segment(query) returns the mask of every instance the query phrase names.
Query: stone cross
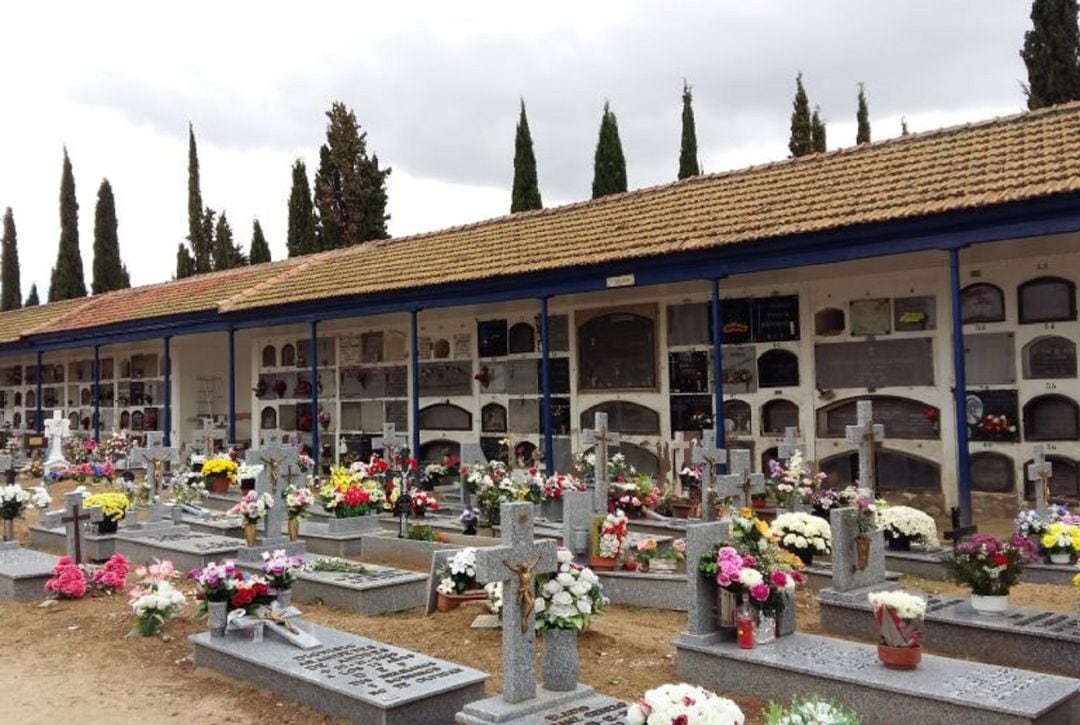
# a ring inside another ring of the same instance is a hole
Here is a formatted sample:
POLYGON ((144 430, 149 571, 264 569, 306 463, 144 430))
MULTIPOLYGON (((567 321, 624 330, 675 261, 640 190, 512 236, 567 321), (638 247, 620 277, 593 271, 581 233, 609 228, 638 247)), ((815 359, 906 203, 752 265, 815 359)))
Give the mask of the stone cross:
POLYGON ((709 493, 716 490, 718 466, 727 462, 728 453, 724 448, 718 448, 716 442, 718 438, 716 429, 707 429, 702 432, 702 440, 694 446, 692 459, 694 463, 703 465, 701 489, 701 516, 704 521, 712 521, 715 517, 715 510, 709 501, 709 493))
POLYGON ((401 449, 408 445, 408 438, 403 434, 397 432, 395 424, 391 423, 384 423, 383 428, 382 435, 373 438, 372 443, 373 449, 382 449, 384 452, 384 457, 388 464, 393 465, 393 460, 401 449))
POLYGON ((16 473, 13 466, 13 460, 11 455, 6 453, 0 453, 0 470, 4 475, 5 483, 9 485, 15 484, 16 480, 16 473))
POLYGON ((62 415, 62 410, 53 410, 53 418, 45 420, 44 427, 45 435, 48 439, 49 447, 45 463, 45 468, 60 467, 65 467, 69 464, 64 457, 62 445, 65 438, 69 437, 70 431, 70 421, 62 415))
POLYGON ((680 474, 685 462, 685 451, 692 449, 694 446, 694 442, 685 438, 684 433, 680 431, 673 434, 673 438, 670 444, 671 455, 673 463, 673 489, 675 496, 679 497, 683 496, 682 481, 680 474))
POLYGON ((1052 476, 1052 463, 1045 460, 1045 452, 1043 444, 1038 444, 1033 447, 1033 462, 1027 466, 1027 479, 1034 483, 1036 503, 1036 509, 1041 516, 1045 517, 1050 501, 1050 495, 1049 480, 1052 476))
POLYGON ((620 443, 620 434, 611 432, 608 428, 608 413, 596 412, 594 421, 595 429, 587 429, 582 432, 582 442, 587 445, 594 445, 595 471, 593 510, 598 513, 607 513, 608 507, 608 446, 618 447, 620 443))
POLYGON ((78 564, 82 563, 81 527, 84 521, 88 521, 90 518, 85 509, 81 508, 83 500, 82 494, 77 492, 70 492, 65 495, 65 506, 67 513, 59 520, 65 525, 66 533, 67 554, 78 564))
POLYGON ((719 639, 718 626, 718 585, 705 576, 697 573, 697 564, 703 556, 719 543, 727 539, 729 534, 729 523, 724 521, 706 523, 690 524, 686 526, 686 560, 693 563, 694 572, 686 577, 689 591, 687 636, 705 643, 713 643, 719 639))
POLYGON ((199 435, 198 442, 202 445, 204 455, 212 455, 216 450, 216 440, 219 438, 225 438, 227 433, 223 428, 219 427, 212 418, 204 418, 202 421, 202 428, 198 433, 199 435))
POLYGON ((783 441, 778 447, 778 457, 785 462, 790 460, 796 453, 805 458, 806 452, 806 446, 797 439, 798 429, 790 426, 785 428, 785 436, 783 441))
POLYGON ((573 552, 576 557, 588 557, 591 545, 591 530, 593 515, 591 503, 591 494, 586 491, 568 491, 563 494, 563 546, 573 552))
POLYGON ((148 448, 162 446, 164 445, 164 431, 148 431, 145 433, 146 447, 148 448))
POLYGON ((270 493, 274 504, 266 513, 266 534, 268 538, 280 537, 286 513, 280 497, 281 490, 279 488, 283 474, 288 476, 290 482, 298 467, 298 453, 294 447, 276 444, 272 444, 248 453, 248 457, 256 464, 261 464, 262 468, 256 480, 256 492, 261 493, 270 493))
POLYGON ((465 475, 460 473, 463 468, 471 468, 477 464, 487 465, 488 461, 479 442, 467 442, 461 444, 459 460, 459 475, 461 490, 462 502, 464 507, 468 508, 472 506, 471 495, 466 486, 465 475))
POLYGON ((533 505, 529 502, 501 503, 502 546, 476 549, 476 580, 481 583, 503 582, 502 633, 502 656, 503 700, 509 704, 519 703, 536 697, 535 667, 535 578, 537 574, 554 572, 557 568, 556 547, 553 541, 535 541, 533 531, 533 505))
POLYGON ((877 439, 884 438, 884 426, 873 422, 872 401, 860 400, 857 404, 857 425, 846 427, 846 441, 858 444, 859 472, 859 486, 868 489, 872 492, 876 491, 875 449, 877 439))
POLYGON ((290 437, 288 433, 279 429, 269 429, 260 432, 260 447, 264 447, 273 444, 288 445, 290 441, 290 437))
POLYGON ((751 473, 750 451, 745 449, 733 449, 731 453, 730 473, 719 478, 720 484, 719 492, 722 496, 733 497, 742 494, 742 505, 749 508, 752 504, 752 495, 766 493, 764 474, 760 473, 751 473))
POLYGON ((129 459, 131 465, 141 465, 145 467, 146 475, 152 484, 151 505, 157 500, 163 476, 163 468, 165 463, 175 463, 178 459, 178 449, 174 447, 154 446, 145 448, 138 448, 133 451, 129 459))

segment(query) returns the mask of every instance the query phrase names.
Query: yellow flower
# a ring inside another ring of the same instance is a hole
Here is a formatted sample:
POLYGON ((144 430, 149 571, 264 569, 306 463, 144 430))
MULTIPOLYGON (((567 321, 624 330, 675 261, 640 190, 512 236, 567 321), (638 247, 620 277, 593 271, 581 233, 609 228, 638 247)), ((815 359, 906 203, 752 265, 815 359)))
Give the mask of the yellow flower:
POLYGON ((1057 540, 1056 536, 1048 532, 1049 533, 1044 534, 1041 540, 1043 547, 1048 548, 1052 548, 1055 544, 1057 540))
POLYGON ((1072 579, 1073 583, 1075 587, 1080 587, 1080 574, 1078 574, 1072 579))
POLYGON ((770 535, 771 531, 769 525, 764 522, 760 520, 755 521, 755 526, 759 534, 766 537, 770 535))
POLYGON ((202 468, 202 474, 206 477, 217 475, 226 475, 230 480, 230 482, 235 482, 237 474, 238 468, 236 463, 230 459, 226 458, 216 458, 205 461, 202 468))
POLYGON ((88 508, 95 507, 100 507, 104 517, 112 521, 118 521, 123 518, 128 508, 129 503, 126 494, 115 492, 107 492, 92 495, 87 497, 84 501, 84 506, 88 508))

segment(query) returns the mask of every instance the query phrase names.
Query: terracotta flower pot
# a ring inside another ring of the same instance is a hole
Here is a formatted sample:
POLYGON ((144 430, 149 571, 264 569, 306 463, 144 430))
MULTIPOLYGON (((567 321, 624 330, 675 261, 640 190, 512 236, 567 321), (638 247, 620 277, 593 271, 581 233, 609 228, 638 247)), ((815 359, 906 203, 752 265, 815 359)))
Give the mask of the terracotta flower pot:
POLYGON ((603 571, 612 571, 616 569, 617 562, 617 558, 613 557, 602 557, 590 554, 589 561, 589 567, 594 570, 603 571))
POLYGON ((224 475, 212 475, 207 478, 207 482, 209 490, 212 493, 222 494, 227 493, 230 485, 229 477, 224 475))
POLYGON ((443 612, 451 611, 456 609, 463 603, 467 601, 475 601, 487 599, 487 593, 483 590, 472 590, 456 595, 438 592, 436 607, 438 611, 443 612))
POLYGON ((878 654, 879 658, 886 668, 898 670, 911 670, 916 668, 921 661, 921 645, 910 647, 894 647, 878 643, 878 654))

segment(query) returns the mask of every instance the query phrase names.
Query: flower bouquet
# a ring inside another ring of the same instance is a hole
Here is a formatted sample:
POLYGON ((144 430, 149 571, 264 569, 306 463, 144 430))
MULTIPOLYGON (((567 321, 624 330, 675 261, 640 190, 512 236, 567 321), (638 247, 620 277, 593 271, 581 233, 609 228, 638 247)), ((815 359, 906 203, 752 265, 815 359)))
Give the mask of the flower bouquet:
POLYGON ((463 535, 476 535, 477 531, 477 526, 480 514, 480 510, 475 507, 466 507, 456 520, 463 528, 463 535))
POLYGON ((814 474, 810 466, 804 462, 802 454, 796 451, 787 462, 787 467, 775 460, 770 460, 769 465, 770 472, 766 484, 779 506, 787 509, 797 503, 809 503, 827 476, 822 472, 814 474))
POLYGON ((868 566, 872 534, 878 530, 878 515, 889 505, 883 500, 874 498, 872 492, 868 489, 856 487, 850 487, 840 494, 843 501, 848 502, 856 508, 856 524, 857 530, 855 542, 857 558, 856 565, 857 570, 862 571, 868 566))
POLYGON ((577 686, 579 663, 577 644, 577 632, 584 630, 595 617, 602 616, 607 600, 602 596, 600 581, 591 569, 574 564, 572 551, 560 547, 557 552, 557 569, 555 574, 538 576, 539 593, 535 606, 535 629, 543 633, 544 649, 543 684, 546 689, 554 691, 571 691, 577 686))
POLYGON ((936 524, 933 518, 920 510, 906 506, 890 506, 878 511, 877 518, 889 548, 896 551, 908 551, 914 543, 929 548, 936 548, 938 544, 936 524))
POLYGON ((670 547, 661 548, 654 538, 645 538, 637 541, 634 547, 634 557, 639 568, 644 571, 671 573, 675 571, 679 562, 685 558, 685 551, 686 545, 684 539, 675 539, 670 547))
POLYGON ((571 491, 585 491, 586 487, 584 483, 572 474, 554 474, 546 479, 543 484, 542 495, 543 500, 561 500, 565 493, 571 491))
POLYGON ((413 488, 409 490, 410 502, 410 515, 417 518, 422 518, 428 510, 435 511, 440 509, 440 505, 434 497, 425 491, 413 488))
POLYGON ((466 547, 453 555, 439 571, 440 581, 436 588, 437 596, 437 609, 444 612, 456 609, 463 601, 488 599, 488 595, 480 588, 476 578, 476 548, 466 547))
POLYGON ((13 523, 15 518, 21 517, 27 507, 31 504, 32 495, 17 484, 8 484, 0 488, 0 517, 4 522, 4 540, 14 540, 14 530, 13 523))
POLYGON ((340 466, 331 467, 330 481, 319 488, 318 495, 323 507, 337 518, 351 518, 381 512, 387 499, 378 481, 365 477, 365 470, 358 469, 355 463, 351 470, 340 466))
POLYGON ((744 725, 745 716, 735 702, 697 686, 680 683, 662 685, 646 692, 634 703, 629 706, 626 716, 627 725, 698 725, 744 725))
POLYGON ((906 670, 915 668, 921 660, 922 623, 926 608, 926 600, 903 591, 870 592, 868 597, 879 630, 878 656, 887 668, 906 670))
POLYGON ((229 613, 238 610, 251 613, 262 607, 270 606, 273 601, 273 596, 267 583, 261 576, 245 575, 231 561, 219 566, 212 562, 201 569, 193 569, 188 576, 195 581, 197 586, 196 598, 200 603, 196 612, 197 616, 208 615, 211 634, 215 636, 223 636, 230 617, 229 613))
POLYGON ((1048 504, 1045 516, 1035 509, 1022 510, 1015 519, 1016 532, 1021 536, 1037 540, 1050 524, 1061 521, 1068 523, 1080 524, 1080 516, 1071 515, 1067 507, 1059 504, 1048 504))
POLYGON ((503 604, 503 593, 502 582, 495 582, 484 585, 484 591, 487 597, 487 606, 490 613, 495 615, 501 619, 503 604))
POLYGON ((127 559, 121 554, 114 554, 100 567, 94 570, 91 576, 91 581, 94 588, 109 594, 124 588, 126 584, 126 579, 130 569, 127 559))
POLYGON ((781 611, 788 603, 796 587, 805 583, 805 577, 798 568, 798 559, 774 546, 769 546, 762 549, 748 549, 746 542, 736 542, 736 547, 721 543, 702 556, 697 566, 701 573, 715 580, 717 585, 736 601, 748 602, 756 612, 758 620, 755 639, 758 644, 767 644, 775 639, 777 630, 776 619, 781 611))
MULTIPOLYGON (((228 510, 227 514, 233 516, 239 516, 243 518, 243 532, 247 546, 251 547, 255 545, 256 537, 256 527, 259 521, 266 516, 267 511, 274 506, 273 497, 268 492, 260 493, 253 491, 248 491, 238 503, 228 510)), ((271 535, 279 535, 276 531, 271 535)))
POLYGON ((70 556, 62 556, 52 570, 52 578, 46 581, 44 588, 48 598, 57 599, 79 599, 86 595, 87 589, 87 584, 84 572, 70 556))
POLYGON ((91 495, 85 498, 83 504, 85 508, 101 507, 103 519, 97 523, 98 531, 102 534, 115 533, 119 523, 125 516, 130 504, 129 498, 125 494, 118 492, 104 492, 91 495))
POLYGON ((1053 564, 1071 564, 1075 562, 1080 551, 1080 526, 1059 521, 1048 525, 1039 539, 1040 550, 1053 564))
POLYGON ((743 507, 731 515, 731 529, 732 535, 736 541, 741 543, 747 551, 765 551, 776 543, 774 535, 769 525, 756 517, 752 508, 743 507))
POLYGON ((300 521, 310 515, 309 509, 314 500, 314 496, 309 488, 290 485, 281 494, 287 513, 288 538, 293 542, 298 539, 300 521))
POLYGON ((590 559, 590 565, 593 569, 602 570, 613 570, 616 566, 616 562, 623 550, 624 542, 628 535, 628 519, 622 511, 616 511, 605 516, 594 516, 592 528, 590 559))
POLYGON ((52 502, 52 498, 44 485, 38 485, 32 489, 31 498, 31 504, 42 513, 48 509, 52 502))
POLYGON ((782 548, 796 555, 807 566, 811 566, 815 553, 826 555, 831 554, 831 525, 819 517, 800 512, 782 513, 773 521, 770 528, 782 548))
POLYGON ((161 633, 166 621, 175 618, 186 601, 185 595, 166 580, 159 581, 147 581, 132 589, 129 603, 135 616, 131 634, 142 636, 155 636, 161 633))
POLYGON ((291 590, 304 568, 304 559, 300 556, 289 556, 284 549, 276 549, 271 552, 265 550, 261 554, 262 562, 261 569, 263 576, 283 609, 288 609, 291 604, 291 590))
POLYGON ((205 479, 201 473, 189 471, 178 473, 173 477, 170 485, 174 503, 182 505, 186 504, 198 507, 208 494, 205 479))
POLYGON ((210 491, 214 493, 226 493, 231 485, 236 483, 238 467, 231 457, 210 458, 203 464, 201 472, 208 484, 210 491))
POLYGON ((794 699, 788 708, 772 701, 763 713, 766 725, 861 725, 862 719, 857 712, 841 707, 817 697, 806 699, 794 699))
POLYGON ((972 591, 971 604, 978 612, 986 614, 1002 614, 1008 609, 1008 592, 1018 581, 1025 564, 1034 557, 1035 547, 1031 542, 1015 534, 1008 542, 990 535, 976 534, 969 539, 960 543, 952 550, 941 556, 947 577, 956 583, 970 587, 972 591))

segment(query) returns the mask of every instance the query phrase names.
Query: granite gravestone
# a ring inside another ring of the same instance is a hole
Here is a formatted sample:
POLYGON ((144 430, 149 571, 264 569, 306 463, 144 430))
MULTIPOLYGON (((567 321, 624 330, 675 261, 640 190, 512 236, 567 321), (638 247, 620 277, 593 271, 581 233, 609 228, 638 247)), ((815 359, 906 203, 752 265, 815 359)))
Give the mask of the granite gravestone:
POLYGON ((287 514, 281 495, 287 485, 286 479, 290 480, 299 472, 297 451, 293 446, 269 445, 248 453, 248 458, 255 464, 261 467, 256 479, 256 492, 260 495, 266 493, 270 494, 273 505, 268 508, 265 518, 265 533, 259 545, 250 551, 246 547, 240 551, 239 558, 246 561, 253 557, 260 558, 263 550, 274 548, 280 548, 288 550, 290 554, 295 555, 304 552, 303 542, 289 542, 282 532, 287 514))
POLYGON ((591 495, 588 491, 566 491, 563 496, 563 546, 572 551, 575 557, 588 557, 591 549, 591 531, 593 515, 591 495))
POLYGON ((467 476, 463 471, 476 465, 487 465, 488 461, 478 441, 461 443, 459 461, 459 480, 463 507, 472 508, 471 494, 466 481, 467 476))
POLYGON ((715 517, 715 508, 709 501, 710 494, 716 491, 718 467, 727 461, 727 450, 717 447, 718 433, 715 428, 711 430, 703 430, 701 441, 693 447, 692 459, 695 464, 702 466, 702 482, 701 487, 702 495, 701 516, 704 521, 712 521, 715 517))
POLYGON ((598 412, 595 415, 595 429, 589 429, 582 431, 582 442, 587 445, 594 445, 595 473, 593 509, 596 513, 606 514, 608 509, 608 473, 607 469, 609 457, 608 445, 618 447, 620 442, 620 435, 608 430, 608 413, 598 412))
POLYGON ((673 438, 669 445, 670 454, 672 461, 672 467, 670 472, 672 476, 674 495, 681 498, 684 494, 682 486, 682 477, 680 474, 686 462, 686 452, 692 450, 694 446, 694 441, 690 439, 686 439, 684 433, 680 431, 673 434, 673 438))
POLYGON ((846 441, 858 444, 859 476, 859 485, 873 492, 877 490, 877 480, 875 468, 875 450, 877 440, 884 437, 884 426, 873 421, 873 406, 871 401, 858 401, 857 408, 857 424, 846 428, 846 441))
POLYGON ((832 548, 832 590, 839 592, 847 592, 883 584, 886 580, 884 549, 884 538, 882 530, 877 529, 869 534, 869 554, 865 566, 860 566, 856 540, 859 536, 857 516, 858 510, 852 507, 833 509, 830 513, 832 548))
POLYGON ((687 580, 689 597, 687 630, 682 636, 703 643, 716 642, 720 637, 720 629, 718 625, 718 613, 719 590, 715 582, 697 572, 697 562, 715 546, 728 538, 730 529, 728 521, 713 522, 688 525, 686 531, 686 562, 693 562, 693 566, 688 566, 687 580))
POLYGON ((805 458, 806 454, 806 445, 798 441, 798 429, 795 427, 785 427, 785 434, 784 441, 778 446, 777 451, 778 458, 786 462, 790 460, 796 453, 805 458))

